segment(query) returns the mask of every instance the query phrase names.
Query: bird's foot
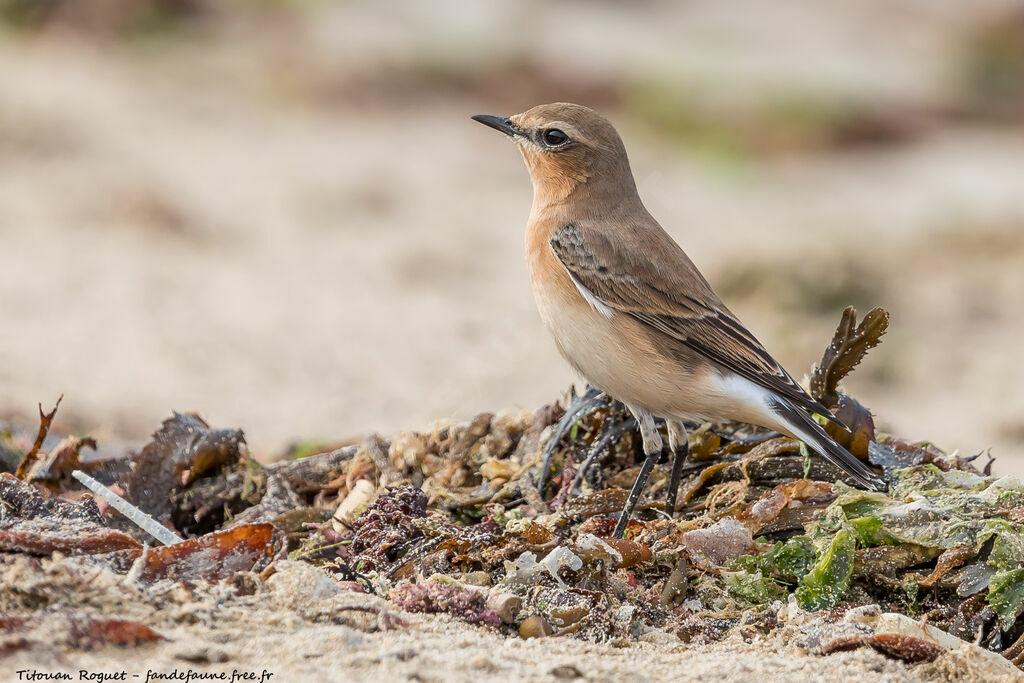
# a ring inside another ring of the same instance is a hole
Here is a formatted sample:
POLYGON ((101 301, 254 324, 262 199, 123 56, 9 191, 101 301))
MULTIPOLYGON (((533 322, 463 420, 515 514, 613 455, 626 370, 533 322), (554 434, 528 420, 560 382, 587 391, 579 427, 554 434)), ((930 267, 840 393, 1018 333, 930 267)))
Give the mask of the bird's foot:
POLYGON ((551 472, 551 461, 554 453, 560 443, 571 431, 574 425, 581 419, 591 414, 597 410, 608 406, 611 400, 607 395, 595 388, 587 385, 586 391, 578 396, 573 388, 569 405, 543 448, 541 470, 539 474, 537 490, 542 494, 551 472))

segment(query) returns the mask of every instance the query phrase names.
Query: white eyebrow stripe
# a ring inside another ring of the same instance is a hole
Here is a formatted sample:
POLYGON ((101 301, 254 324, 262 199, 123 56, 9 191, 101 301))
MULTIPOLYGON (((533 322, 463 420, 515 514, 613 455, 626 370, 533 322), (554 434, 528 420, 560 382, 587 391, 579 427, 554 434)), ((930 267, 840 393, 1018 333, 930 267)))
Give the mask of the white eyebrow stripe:
POLYGON ((608 305, 603 302, 592 292, 584 286, 569 271, 569 276, 580 293, 592 308, 607 319, 611 319, 614 312, 608 305))

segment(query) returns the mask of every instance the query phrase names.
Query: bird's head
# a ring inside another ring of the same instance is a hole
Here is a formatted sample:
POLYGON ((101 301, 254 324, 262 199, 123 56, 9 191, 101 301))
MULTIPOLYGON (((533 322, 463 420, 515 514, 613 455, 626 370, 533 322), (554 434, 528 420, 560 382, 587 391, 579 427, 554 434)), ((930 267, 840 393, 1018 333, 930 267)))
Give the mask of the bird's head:
POLYGON ((546 203, 562 202, 582 189, 590 193, 635 193, 635 187, 624 146, 616 130, 604 117, 584 106, 568 103, 552 103, 538 106, 510 117, 478 115, 471 118, 509 136, 518 146, 527 164, 534 186, 536 200, 546 203))

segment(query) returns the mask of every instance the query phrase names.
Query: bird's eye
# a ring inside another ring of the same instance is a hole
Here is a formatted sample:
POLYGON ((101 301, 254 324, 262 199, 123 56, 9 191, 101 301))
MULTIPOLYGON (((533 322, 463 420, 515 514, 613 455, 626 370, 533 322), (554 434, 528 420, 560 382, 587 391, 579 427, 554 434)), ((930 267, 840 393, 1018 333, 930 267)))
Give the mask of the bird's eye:
POLYGON ((544 143, 551 147, 556 147, 565 144, 569 139, 568 135, 558 129, 552 128, 544 131, 542 135, 544 143))

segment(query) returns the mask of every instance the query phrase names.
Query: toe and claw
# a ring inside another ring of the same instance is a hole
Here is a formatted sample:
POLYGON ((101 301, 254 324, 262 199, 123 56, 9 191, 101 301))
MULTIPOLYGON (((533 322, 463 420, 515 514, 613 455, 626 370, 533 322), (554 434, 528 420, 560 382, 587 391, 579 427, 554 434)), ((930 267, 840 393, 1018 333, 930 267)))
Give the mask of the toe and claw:
POLYGON ((543 493, 551 468, 551 461, 554 453, 562 439, 569 433, 576 422, 586 414, 593 412, 599 408, 609 406, 610 398, 599 390, 588 385, 586 391, 578 396, 573 388, 569 405, 557 424, 553 433, 544 446, 542 457, 542 462, 537 489, 543 493))

